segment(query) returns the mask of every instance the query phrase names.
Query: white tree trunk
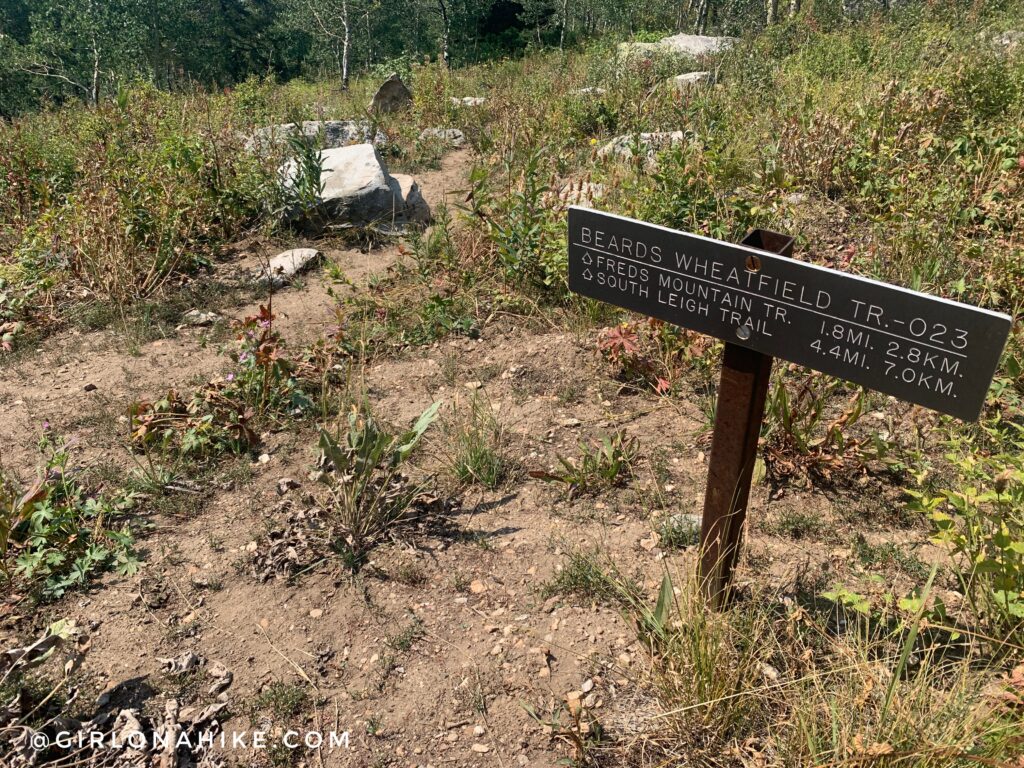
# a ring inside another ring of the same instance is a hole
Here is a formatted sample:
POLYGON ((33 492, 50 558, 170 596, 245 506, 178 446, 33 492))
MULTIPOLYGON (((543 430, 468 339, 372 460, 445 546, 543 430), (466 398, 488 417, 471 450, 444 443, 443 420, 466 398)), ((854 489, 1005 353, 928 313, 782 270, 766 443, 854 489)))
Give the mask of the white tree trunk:
POLYGON ((342 90, 347 91, 349 86, 349 62, 350 40, 350 32, 348 6, 347 0, 342 0, 342 18, 341 20, 343 29, 341 73, 342 81, 342 90))

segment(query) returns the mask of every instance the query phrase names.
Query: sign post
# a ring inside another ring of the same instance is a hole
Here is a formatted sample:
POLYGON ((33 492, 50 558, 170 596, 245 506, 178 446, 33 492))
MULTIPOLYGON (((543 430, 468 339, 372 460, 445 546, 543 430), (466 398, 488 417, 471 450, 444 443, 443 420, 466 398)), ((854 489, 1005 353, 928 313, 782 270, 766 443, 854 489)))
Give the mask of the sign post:
MULTIPOLYGON (((739 553, 751 482, 770 379, 773 357, 726 341, 723 356, 700 538, 699 582, 712 604, 719 605, 725 600, 733 569, 739 553)), ((741 244, 791 257, 795 239, 763 230, 754 230, 743 240, 741 244)), ((743 265, 753 272, 760 269, 759 258, 751 254, 743 265)))
POLYGON ((732 244, 584 208, 569 209, 569 286, 572 291, 726 341, 701 534, 700 576, 703 587, 716 605, 724 599, 738 553, 773 356, 792 362, 967 420, 977 419, 1011 327, 1010 316, 791 259, 793 238, 757 229, 740 244, 732 244))

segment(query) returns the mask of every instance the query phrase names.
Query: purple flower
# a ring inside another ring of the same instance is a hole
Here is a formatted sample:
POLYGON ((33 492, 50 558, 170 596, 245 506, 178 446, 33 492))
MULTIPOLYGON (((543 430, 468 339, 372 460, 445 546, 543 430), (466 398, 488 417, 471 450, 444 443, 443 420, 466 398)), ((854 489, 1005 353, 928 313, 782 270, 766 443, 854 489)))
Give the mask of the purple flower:
POLYGON ((231 382, 235 379, 235 375, 233 373, 229 373, 228 375, 227 373, 226 380, 227 382, 231 382))

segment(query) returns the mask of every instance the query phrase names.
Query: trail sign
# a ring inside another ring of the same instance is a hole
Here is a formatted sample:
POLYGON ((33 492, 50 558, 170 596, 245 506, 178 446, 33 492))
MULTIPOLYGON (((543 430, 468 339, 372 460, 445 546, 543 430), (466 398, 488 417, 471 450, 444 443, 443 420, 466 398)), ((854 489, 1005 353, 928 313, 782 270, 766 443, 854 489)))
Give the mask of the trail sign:
POLYGON ((722 339, 725 344, 702 521, 699 571, 702 586, 716 606, 724 602, 738 555, 773 355, 968 420, 978 417, 1012 321, 1005 315, 791 259, 793 238, 756 229, 739 246, 585 208, 569 208, 569 286, 572 291, 722 339))
POLYGON ((572 291, 823 372, 969 421, 978 417, 1012 322, 1006 315, 780 256, 760 249, 723 242, 593 210, 574 207, 569 209, 569 286, 572 291))

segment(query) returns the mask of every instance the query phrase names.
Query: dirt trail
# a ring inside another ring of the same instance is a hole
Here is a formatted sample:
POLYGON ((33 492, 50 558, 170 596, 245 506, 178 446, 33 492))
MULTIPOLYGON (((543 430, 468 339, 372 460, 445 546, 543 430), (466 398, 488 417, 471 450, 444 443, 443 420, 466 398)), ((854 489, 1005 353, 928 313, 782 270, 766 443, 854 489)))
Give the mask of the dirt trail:
MULTIPOLYGON (((192 508, 175 516, 143 509, 154 525, 143 541, 147 556, 140 574, 126 580, 110 576, 99 589, 74 595, 47 610, 93 628, 92 647, 83 669, 97 690, 127 680, 112 696, 112 706, 162 707, 162 697, 183 697, 192 705, 206 703, 205 684, 188 684, 162 673, 162 660, 189 650, 232 670, 230 733, 250 728, 250 704, 273 683, 302 686, 312 702, 301 717, 303 729, 349 731, 352 749, 301 755, 306 766, 554 766, 572 754, 549 724, 570 725, 565 696, 575 696, 604 728, 628 743, 650 705, 636 694, 648 657, 616 610, 544 591, 575 550, 599 550, 654 601, 665 567, 679 574, 693 572, 692 551, 662 551, 652 526, 669 514, 699 511, 706 472, 706 418, 694 403, 629 396, 610 380, 588 341, 563 330, 535 331, 500 320, 484 327, 480 340, 453 337, 370 366, 366 383, 376 411, 391 423, 407 423, 432 402, 443 402, 442 418, 428 435, 424 462, 437 462, 450 447, 449 426, 455 404, 484 396, 507 432, 516 478, 496 491, 463 491, 444 526, 380 546, 356 579, 349 576, 335 559, 311 564, 301 578, 260 581, 253 572, 252 553, 269 530, 286 530, 289 516, 310 507, 317 438, 309 426, 265 436, 265 461, 236 460, 214 484, 201 488, 192 508), (579 456, 579 443, 620 430, 640 438, 643 454, 627 487, 570 501, 563 489, 528 478, 528 470, 553 469, 557 456, 579 456)), ((45 341, 40 352, 0 372, 0 439, 5 463, 28 471, 42 420, 79 439, 87 462, 109 461, 120 453, 117 419, 131 400, 206 382, 223 364, 223 355, 203 330, 189 329, 126 353, 112 330, 82 335, 65 333, 45 341)), ((307 275, 273 298, 279 328, 293 347, 313 339, 332 323, 329 269, 307 275)), ((753 529, 746 568, 776 576, 796 562, 840 557, 753 529)), ((400 258, 397 246, 374 251, 338 250, 324 254, 358 287, 400 258)), ((471 158, 465 152, 449 154, 440 170, 418 176, 432 206, 464 186, 471 158)), ((772 502, 776 510, 813 508, 824 519, 835 514, 826 498, 808 496, 772 502)), ((766 519, 767 488, 756 487, 749 518, 760 526, 766 519)), ((266 753, 242 750, 225 755, 237 765, 270 765, 266 753)), ((256 310, 256 303, 224 311, 238 319, 256 310)), ((257 263, 252 253, 232 267, 257 263)))
MULTIPOLYGON (((183 328, 171 337, 154 340, 131 350, 117 322, 105 330, 87 333, 67 330, 44 340, 38 351, 0 369, 0 462, 11 471, 30 474, 37 461, 36 443, 44 423, 84 445, 86 462, 101 460, 118 434, 117 419, 133 401, 204 382, 224 366, 225 357, 207 328, 183 328)), ((296 287, 277 292, 273 299, 278 328, 292 347, 299 347, 317 337, 332 321, 333 299, 328 295, 329 279, 322 271, 305 276, 296 287)), ((398 247, 392 245, 366 252, 354 249, 325 250, 325 258, 335 264, 355 285, 364 285, 370 275, 382 273, 399 258, 398 247)), ((417 179, 429 203, 435 206, 463 187, 472 160, 468 149, 446 155, 439 169, 420 174, 417 179)), ((216 266, 209 280, 219 280, 218 270, 258 274, 261 258, 271 254, 242 253, 237 259, 216 266)), ((255 313, 260 302, 226 308, 221 313, 227 323, 255 313)), ((301 242, 284 247, 300 247, 301 242)))
MULTIPOLYGON (((332 562, 295 581, 259 582, 249 570, 253 543, 268 527, 281 527, 291 510, 302 509, 314 484, 305 479, 315 458, 315 436, 307 429, 267 437, 268 462, 240 461, 235 481, 204 490, 196 515, 152 515, 153 530, 143 539, 147 557, 141 573, 125 580, 110 576, 100 588, 53 605, 51 613, 72 618, 95 632, 85 670, 97 690, 127 680, 114 694, 112 706, 157 706, 159 694, 180 695, 181 681, 162 674, 162 661, 188 650, 224 664, 235 674, 229 697, 237 714, 273 681, 302 684, 317 705, 306 716, 305 727, 348 730, 352 748, 320 754, 325 766, 553 765, 568 754, 527 708, 546 720, 559 715, 567 692, 577 691, 604 720, 618 718, 641 654, 630 631, 612 609, 545 597, 541 589, 571 549, 598 544, 611 554, 630 558, 651 529, 636 498, 566 503, 561 491, 525 479, 525 470, 551 465, 555 452, 571 454, 582 436, 623 423, 654 433, 680 418, 674 409, 649 409, 638 416, 610 403, 595 385, 578 385, 595 363, 567 333, 538 334, 495 325, 474 341, 456 338, 370 368, 367 381, 381 415, 394 422, 407 421, 436 399, 450 404, 467 396, 466 381, 483 381, 482 390, 509 431, 521 481, 495 491, 469 491, 442 531, 380 547, 355 582, 332 562), (280 496, 279 480, 295 478, 301 486, 280 496), (579 392, 566 400, 552 393, 569 384, 579 392)), ((223 366, 222 354, 201 329, 186 329, 127 354, 113 329, 89 334, 64 333, 46 340, 39 352, 0 372, 0 443, 7 466, 31 467, 42 421, 79 440, 86 462, 109 461, 118 451, 118 418, 133 399, 202 383, 223 366)), ((326 269, 273 297, 278 326, 293 346, 315 338, 332 320, 326 269)), ((399 259, 397 246, 365 253, 347 249, 324 254, 357 286, 399 259)), ((452 153, 438 171, 418 177, 431 205, 465 185, 469 154, 452 153)), ((231 753, 229 760, 267 764, 265 755, 231 753)), ((257 309, 255 304, 225 310, 227 318, 240 318, 257 309)), ((242 713, 226 729, 252 727, 242 713)), ((653 592, 658 583, 653 576, 644 585, 653 592)))

